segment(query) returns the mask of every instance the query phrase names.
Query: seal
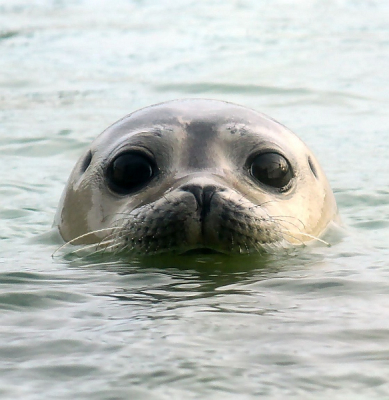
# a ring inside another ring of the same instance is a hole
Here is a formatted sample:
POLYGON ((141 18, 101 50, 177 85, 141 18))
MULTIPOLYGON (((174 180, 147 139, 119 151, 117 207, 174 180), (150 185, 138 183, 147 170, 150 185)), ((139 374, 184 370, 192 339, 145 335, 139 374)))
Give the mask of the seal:
POLYGON ((74 167, 60 201, 55 222, 63 239, 73 244, 95 244, 105 251, 124 252, 141 255, 165 253, 216 252, 231 254, 272 252, 276 249, 301 245, 320 237, 332 222, 338 219, 337 205, 329 184, 315 156, 297 136, 281 124, 259 112, 228 102, 200 99, 185 99, 171 101, 143 108, 126 116, 105 130, 90 146, 74 167))

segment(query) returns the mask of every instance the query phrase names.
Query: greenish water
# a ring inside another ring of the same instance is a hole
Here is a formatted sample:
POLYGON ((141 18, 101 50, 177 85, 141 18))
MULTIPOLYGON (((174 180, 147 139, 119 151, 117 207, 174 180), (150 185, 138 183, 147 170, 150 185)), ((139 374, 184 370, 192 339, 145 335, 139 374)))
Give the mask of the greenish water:
POLYGON ((389 74, 389 7, 385 2, 340 0, 327 1, 189 1, 52 1, 0 0, 0 356, 0 398, 5 399, 253 399, 257 398, 336 399, 381 399, 389 397, 389 132, 389 74), (61 192, 73 165, 88 143, 109 124, 135 109, 161 101, 185 97, 205 97, 237 102, 268 114, 296 132, 317 155, 333 187, 348 234, 332 247, 315 246, 294 256, 225 258, 216 256, 148 261, 87 263, 52 256, 59 244, 49 232, 61 192))

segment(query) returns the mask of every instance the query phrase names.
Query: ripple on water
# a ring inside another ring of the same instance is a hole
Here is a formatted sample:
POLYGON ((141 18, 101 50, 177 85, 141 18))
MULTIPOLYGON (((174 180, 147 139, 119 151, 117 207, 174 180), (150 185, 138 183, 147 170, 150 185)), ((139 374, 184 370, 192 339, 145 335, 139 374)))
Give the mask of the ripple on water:
POLYGON ((27 312, 53 308, 56 307, 67 306, 72 303, 78 303, 86 301, 86 297, 71 291, 63 290, 63 279, 55 279, 53 275, 22 272, 11 272, 9 273, 0 273, 0 308, 4 310, 22 311, 27 312), (56 291, 53 287, 57 287, 56 291))

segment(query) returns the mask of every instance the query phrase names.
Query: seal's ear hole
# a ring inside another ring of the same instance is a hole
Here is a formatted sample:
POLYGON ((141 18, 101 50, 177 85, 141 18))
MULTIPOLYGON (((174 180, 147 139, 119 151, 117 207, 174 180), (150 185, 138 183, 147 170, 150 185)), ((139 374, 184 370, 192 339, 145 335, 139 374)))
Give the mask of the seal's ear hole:
POLYGON ((308 157, 308 163, 312 172, 316 178, 317 180, 318 178, 318 176, 317 171, 310 157, 308 157))
POLYGON ((89 166, 91 162, 92 158, 92 152, 89 150, 84 159, 81 166, 81 172, 84 173, 89 166))

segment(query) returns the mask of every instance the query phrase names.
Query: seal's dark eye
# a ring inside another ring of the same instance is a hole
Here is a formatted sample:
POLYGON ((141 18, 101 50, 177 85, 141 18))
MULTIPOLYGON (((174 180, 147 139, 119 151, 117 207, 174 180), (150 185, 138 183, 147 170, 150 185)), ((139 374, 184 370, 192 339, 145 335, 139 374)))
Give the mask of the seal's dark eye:
POLYGON ((292 170, 288 161, 281 155, 277 153, 269 153, 258 154, 251 162, 250 171, 252 176, 262 183, 280 189, 286 187, 292 178, 293 177, 292 170))
POLYGON ((132 192, 137 190, 148 183, 154 175, 155 165, 147 156, 137 152, 127 152, 119 155, 112 161, 107 170, 107 176, 109 185, 112 190, 118 193, 124 194, 132 192))

